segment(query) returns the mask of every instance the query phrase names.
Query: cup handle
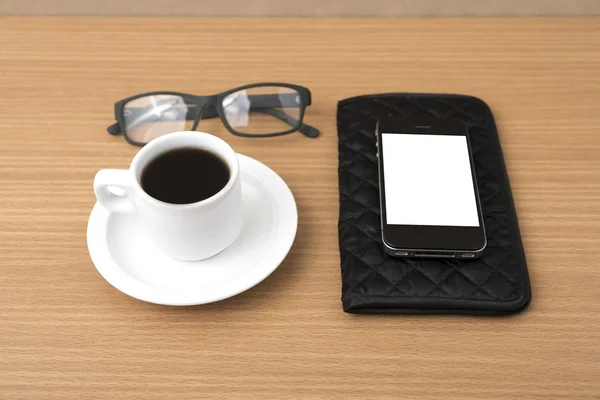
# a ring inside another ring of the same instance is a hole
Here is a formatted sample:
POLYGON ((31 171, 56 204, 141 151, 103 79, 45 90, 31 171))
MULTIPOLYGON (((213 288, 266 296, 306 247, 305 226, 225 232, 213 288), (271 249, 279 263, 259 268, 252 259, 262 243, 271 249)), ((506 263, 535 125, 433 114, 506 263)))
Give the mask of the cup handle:
POLYGON ((133 194, 133 177, 130 170, 122 169, 105 169, 98 171, 94 179, 94 191, 98 201, 103 207, 112 212, 116 212, 123 213, 132 211, 134 209, 133 194))

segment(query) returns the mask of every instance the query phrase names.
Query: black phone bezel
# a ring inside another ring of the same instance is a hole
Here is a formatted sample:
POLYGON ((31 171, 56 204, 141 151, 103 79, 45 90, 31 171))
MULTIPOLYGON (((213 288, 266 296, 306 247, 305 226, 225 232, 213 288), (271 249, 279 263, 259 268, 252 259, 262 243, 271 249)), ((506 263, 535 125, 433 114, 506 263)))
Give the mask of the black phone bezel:
POLYGON ((486 245, 485 230, 478 190, 468 129, 462 121, 454 119, 420 118, 394 118, 379 119, 376 129, 379 175, 382 237, 384 244, 393 251, 401 251, 424 250, 432 251, 481 252, 486 245), (384 158, 381 150, 383 133, 396 134, 462 135, 466 137, 471 168, 471 174, 475 191, 479 223, 479 227, 447 226, 401 225, 391 225, 386 223, 385 178, 383 168, 384 158))

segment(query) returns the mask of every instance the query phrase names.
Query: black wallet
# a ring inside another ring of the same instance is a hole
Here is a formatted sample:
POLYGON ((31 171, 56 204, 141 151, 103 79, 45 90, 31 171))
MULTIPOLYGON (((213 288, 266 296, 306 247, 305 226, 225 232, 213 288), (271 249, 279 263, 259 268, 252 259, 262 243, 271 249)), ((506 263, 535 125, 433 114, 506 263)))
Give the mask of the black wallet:
POLYGON ((500 315, 523 311, 530 304, 531 292, 528 272, 510 187, 497 131, 491 110, 482 100, 471 96, 457 95, 395 93, 354 97, 339 102, 337 114, 339 161, 339 190, 340 194, 339 235, 342 281, 342 300, 344 311, 355 313, 422 313, 500 315), (487 246, 481 258, 474 260, 398 258, 387 255, 382 248, 375 131, 377 119, 389 116, 454 118, 462 120, 468 127, 487 238, 487 246))

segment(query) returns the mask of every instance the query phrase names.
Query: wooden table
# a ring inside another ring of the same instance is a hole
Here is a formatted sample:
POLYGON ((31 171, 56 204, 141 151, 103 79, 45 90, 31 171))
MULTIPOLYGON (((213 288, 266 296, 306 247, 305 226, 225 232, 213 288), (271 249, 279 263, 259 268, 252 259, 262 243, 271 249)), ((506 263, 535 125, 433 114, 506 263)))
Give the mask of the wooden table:
POLYGON ((225 398, 262 399, 400 398, 483 399, 600 398, 600 267, 598 259, 600 229, 600 19, 255 19, 203 19, 1 18, 0 23, 0 399, 142 399, 225 398), (495 112, 516 203, 533 286, 533 303, 524 314, 503 318, 436 316, 359 316, 342 313, 337 228, 338 195, 335 111, 337 100, 356 95, 391 91, 456 92, 485 98, 495 112), (86 224, 94 201, 91 182, 96 171, 106 167, 125 168, 137 150, 104 130, 113 120, 113 103, 123 97, 151 90, 171 90, 208 94, 256 81, 287 81, 309 86, 314 98, 305 120, 321 129, 322 137, 312 141, 298 134, 263 141, 233 137, 216 121, 202 122, 201 129, 223 137, 238 151, 265 162, 287 181, 298 202, 299 232, 289 257, 267 280, 247 292, 216 304, 183 308, 152 305, 125 296, 102 279, 90 261, 86 245, 86 224))

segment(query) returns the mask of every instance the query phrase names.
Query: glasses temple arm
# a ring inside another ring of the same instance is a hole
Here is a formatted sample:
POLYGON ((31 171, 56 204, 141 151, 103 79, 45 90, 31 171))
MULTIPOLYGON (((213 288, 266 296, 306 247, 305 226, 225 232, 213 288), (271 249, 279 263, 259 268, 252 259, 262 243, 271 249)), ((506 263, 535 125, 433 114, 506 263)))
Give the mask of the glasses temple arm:
POLYGON ((117 122, 107 127, 107 132, 110 134, 115 136, 120 134, 122 133, 121 130, 120 124, 117 122))
MULTIPOLYGON (((271 115, 293 127, 297 125, 298 120, 277 109, 272 108, 256 109, 255 107, 251 107, 249 111, 260 112, 271 115)), ((320 133, 318 129, 312 126, 307 124, 301 123, 298 130, 306 136, 310 138, 316 138, 320 133)))

